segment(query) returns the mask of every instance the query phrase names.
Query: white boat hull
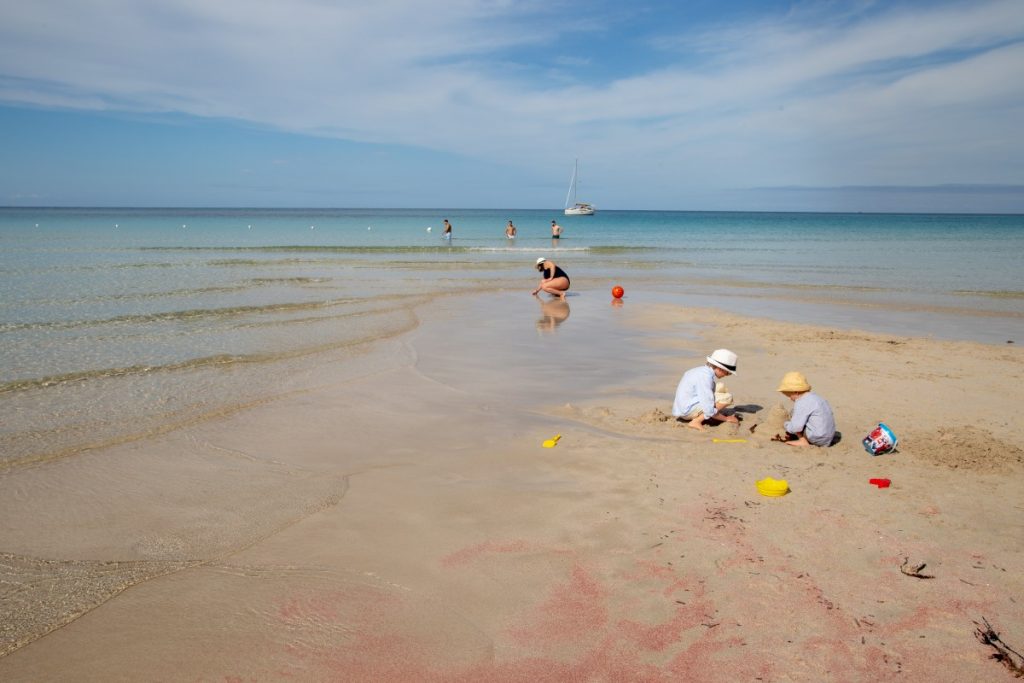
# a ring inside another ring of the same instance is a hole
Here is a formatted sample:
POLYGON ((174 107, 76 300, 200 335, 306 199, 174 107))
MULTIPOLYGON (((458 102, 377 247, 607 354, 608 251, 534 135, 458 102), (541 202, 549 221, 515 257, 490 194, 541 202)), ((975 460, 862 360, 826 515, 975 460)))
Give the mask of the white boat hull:
POLYGON ((589 205, 575 205, 577 206, 569 207, 564 209, 564 214, 568 216, 582 216, 595 215, 596 209, 589 205))

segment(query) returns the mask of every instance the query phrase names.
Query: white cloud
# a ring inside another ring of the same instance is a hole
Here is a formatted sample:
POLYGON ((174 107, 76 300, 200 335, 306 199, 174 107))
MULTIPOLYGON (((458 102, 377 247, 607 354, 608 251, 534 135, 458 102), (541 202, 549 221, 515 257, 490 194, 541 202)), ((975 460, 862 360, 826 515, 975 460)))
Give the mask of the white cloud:
POLYGON ((184 113, 244 120, 295 132, 425 147, 526 166, 566 165, 575 154, 590 157, 593 176, 611 187, 617 175, 630 174, 640 186, 656 185, 669 169, 673 186, 733 187, 815 183, 1023 182, 1022 143, 1014 132, 1024 97, 1024 17, 1019 0, 940 4, 884 11, 868 6, 839 15, 793 10, 780 16, 692 29, 676 37, 651 38, 659 51, 679 50, 678 63, 602 82, 566 83, 544 75, 529 55, 545 54, 547 66, 587 66, 588 55, 559 53, 560 31, 614 31, 593 15, 584 28, 563 20, 573 6, 505 1, 461 0, 431 3, 390 0, 374 2, 187 0, 152 5, 124 0, 47 0, 36 4, 0 0, 0 100, 47 106, 184 113), (521 70, 508 63, 509 52, 523 54, 521 70))

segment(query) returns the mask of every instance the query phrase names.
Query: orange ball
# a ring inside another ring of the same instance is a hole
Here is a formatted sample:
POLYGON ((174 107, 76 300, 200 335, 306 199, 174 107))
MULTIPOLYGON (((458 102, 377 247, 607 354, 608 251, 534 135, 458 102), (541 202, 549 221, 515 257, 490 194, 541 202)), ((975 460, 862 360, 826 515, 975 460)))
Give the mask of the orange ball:
POLYGON ((624 289, 620 286, 617 285, 612 288, 612 296, 617 299, 622 298, 624 294, 624 289))

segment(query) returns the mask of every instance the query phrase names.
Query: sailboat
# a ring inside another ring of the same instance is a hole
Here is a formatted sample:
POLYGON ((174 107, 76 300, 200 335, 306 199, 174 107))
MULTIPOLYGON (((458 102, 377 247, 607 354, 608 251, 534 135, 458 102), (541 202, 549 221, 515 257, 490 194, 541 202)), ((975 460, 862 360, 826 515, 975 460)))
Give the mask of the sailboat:
POLYGON ((596 210, 591 204, 577 201, 576 195, 578 175, 578 158, 575 162, 570 184, 569 191, 566 198, 564 212, 565 216, 570 216, 574 215, 585 216, 593 215, 596 210), (573 203, 570 207, 570 196, 573 203))

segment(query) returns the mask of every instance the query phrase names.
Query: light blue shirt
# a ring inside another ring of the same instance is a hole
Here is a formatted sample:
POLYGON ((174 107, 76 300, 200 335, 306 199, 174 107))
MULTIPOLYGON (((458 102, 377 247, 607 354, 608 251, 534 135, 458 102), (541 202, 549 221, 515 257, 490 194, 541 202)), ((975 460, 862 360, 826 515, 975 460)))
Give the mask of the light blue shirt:
POLYGON ((672 412, 675 417, 680 417, 686 415, 699 405, 706 419, 716 414, 717 410, 715 406, 714 393, 716 376, 713 369, 705 365, 687 371, 682 377, 677 387, 672 412))
POLYGON ((795 401, 793 413, 791 419, 785 423, 785 428, 788 433, 795 434, 803 432, 809 443, 820 446, 830 446, 836 430, 833 413, 827 401, 813 392, 806 392, 795 401))

